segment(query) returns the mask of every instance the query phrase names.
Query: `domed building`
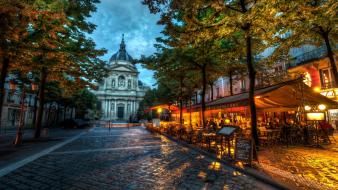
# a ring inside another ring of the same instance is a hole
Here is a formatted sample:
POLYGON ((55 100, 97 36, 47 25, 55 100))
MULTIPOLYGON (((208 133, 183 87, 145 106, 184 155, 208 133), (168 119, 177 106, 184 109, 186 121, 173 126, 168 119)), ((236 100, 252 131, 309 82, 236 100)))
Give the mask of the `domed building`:
POLYGON ((136 67, 133 62, 133 58, 128 54, 124 40, 124 36, 122 36, 122 40, 120 44, 120 48, 110 59, 108 64, 110 71, 109 76, 100 82, 98 90, 94 92, 101 103, 101 119, 105 120, 120 121, 128 121, 136 117, 136 114, 140 103, 149 87, 145 86, 138 78, 139 73, 136 67))

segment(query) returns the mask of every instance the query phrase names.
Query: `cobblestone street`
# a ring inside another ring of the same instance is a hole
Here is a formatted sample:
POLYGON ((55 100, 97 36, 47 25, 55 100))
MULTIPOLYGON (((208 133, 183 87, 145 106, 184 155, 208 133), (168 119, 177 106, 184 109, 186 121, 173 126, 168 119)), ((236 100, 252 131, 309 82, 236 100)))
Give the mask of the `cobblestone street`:
POLYGON ((164 137, 151 134, 141 127, 135 127, 130 129, 122 128, 114 128, 110 130, 103 128, 95 128, 77 139, 54 151, 33 161, 18 169, 0 178, 0 189, 273 189, 253 178, 242 174, 205 157, 194 151, 179 145, 174 142, 170 141, 164 137))
POLYGON ((323 148, 313 148, 301 146, 293 147, 272 147, 260 152, 260 165, 263 170, 281 182, 287 184, 293 183, 297 189, 316 189, 320 190, 327 189, 329 190, 334 189, 338 186, 338 143, 334 143, 323 148))

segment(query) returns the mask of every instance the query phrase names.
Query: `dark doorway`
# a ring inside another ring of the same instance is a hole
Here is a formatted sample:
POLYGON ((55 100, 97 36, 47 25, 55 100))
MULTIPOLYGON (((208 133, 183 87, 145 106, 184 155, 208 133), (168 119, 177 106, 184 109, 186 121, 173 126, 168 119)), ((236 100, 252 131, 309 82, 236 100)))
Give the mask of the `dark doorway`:
POLYGON ((123 119, 124 117, 124 107, 118 107, 118 111, 117 109, 118 113, 117 112, 118 119, 123 119))

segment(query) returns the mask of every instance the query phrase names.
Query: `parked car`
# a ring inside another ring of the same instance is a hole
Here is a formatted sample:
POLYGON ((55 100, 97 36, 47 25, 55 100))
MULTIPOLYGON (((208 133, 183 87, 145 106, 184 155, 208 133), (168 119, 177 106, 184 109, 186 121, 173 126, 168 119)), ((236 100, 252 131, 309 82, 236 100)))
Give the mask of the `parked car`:
POLYGON ((66 128, 85 128, 90 126, 89 121, 86 121, 82 119, 68 119, 64 120, 61 124, 61 127, 66 128))

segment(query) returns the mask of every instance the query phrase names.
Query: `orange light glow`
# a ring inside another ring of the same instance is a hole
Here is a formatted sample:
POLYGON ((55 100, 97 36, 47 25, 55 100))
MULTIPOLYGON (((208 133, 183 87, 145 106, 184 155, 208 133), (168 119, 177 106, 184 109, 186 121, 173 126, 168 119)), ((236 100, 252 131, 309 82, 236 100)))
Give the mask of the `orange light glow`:
POLYGON ((319 87, 315 87, 314 90, 316 92, 320 92, 321 91, 319 87))
POLYGON ((326 114, 322 113, 318 112, 320 113, 308 113, 306 114, 307 120, 314 121, 318 121, 325 120, 325 115, 326 114))

